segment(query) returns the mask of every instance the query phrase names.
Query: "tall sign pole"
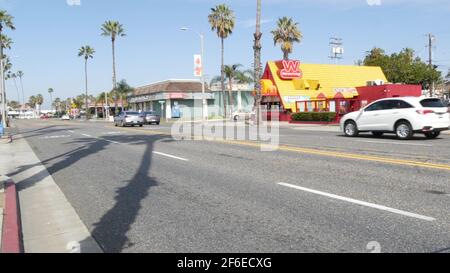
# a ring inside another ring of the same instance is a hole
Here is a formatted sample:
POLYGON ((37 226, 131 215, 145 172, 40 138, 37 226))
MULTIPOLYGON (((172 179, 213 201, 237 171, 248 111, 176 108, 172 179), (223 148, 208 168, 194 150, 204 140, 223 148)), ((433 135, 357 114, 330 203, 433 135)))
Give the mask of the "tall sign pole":
MULTIPOLYGON (((433 44, 435 37, 431 33, 428 35, 428 39, 429 57, 429 66, 432 71, 433 67, 433 44)), ((430 95, 432 98, 435 92, 435 83, 433 79, 431 79, 432 81, 430 88, 430 95)))
POLYGON ((262 35, 261 30, 261 0, 257 0, 257 5, 256 26, 256 30, 254 36, 254 81, 255 100, 256 116, 256 123, 258 126, 261 118, 261 110, 260 112, 261 104, 261 81, 260 83, 261 75, 261 48, 262 50, 261 39, 262 35))

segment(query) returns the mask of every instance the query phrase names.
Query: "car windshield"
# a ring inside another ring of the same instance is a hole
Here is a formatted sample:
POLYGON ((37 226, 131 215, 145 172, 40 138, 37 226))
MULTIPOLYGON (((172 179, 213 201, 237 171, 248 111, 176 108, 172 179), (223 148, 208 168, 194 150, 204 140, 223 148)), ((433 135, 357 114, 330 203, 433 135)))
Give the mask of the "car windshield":
POLYGON ((141 115, 137 112, 127 112, 124 114, 128 115, 133 116, 137 116, 141 115))
POLYGON ((426 99, 421 101, 421 105, 426 108, 440 108, 445 107, 443 103, 440 99, 426 99))
POLYGON ((155 113, 153 112, 147 112, 144 114, 149 115, 155 115, 155 113))

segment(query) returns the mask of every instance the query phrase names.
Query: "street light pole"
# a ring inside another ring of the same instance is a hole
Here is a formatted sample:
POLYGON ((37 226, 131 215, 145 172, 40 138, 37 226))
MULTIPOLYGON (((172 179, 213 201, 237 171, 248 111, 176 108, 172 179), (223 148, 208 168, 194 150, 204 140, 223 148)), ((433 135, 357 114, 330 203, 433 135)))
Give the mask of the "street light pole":
POLYGON ((201 49, 202 69, 202 74, 201 78, 202 84, 202 123, 203 127, 207 118, 207 114, 206 110, 207 102, 205 96, 206 87, 205 84, 205 75, 204 62, 205 64, 204 57, 204 35, 198 32, 186 27, 184 27, 180 30, 187 31, 192 31, 199 35, 201 43, 201 49))

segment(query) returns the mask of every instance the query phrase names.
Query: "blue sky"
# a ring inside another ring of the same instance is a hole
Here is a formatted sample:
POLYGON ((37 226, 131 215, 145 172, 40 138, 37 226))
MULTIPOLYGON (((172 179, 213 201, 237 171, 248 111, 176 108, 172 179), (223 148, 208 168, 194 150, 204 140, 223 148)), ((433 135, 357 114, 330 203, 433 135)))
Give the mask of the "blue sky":
MULTIPOLYGON (((15 17, 16 31, 7 33, 15 42, 9 55, 13 56, 14 70, 23 70, 25 74, 24 81, 26 97, 41 93, 47 98, 44 107, 48 107, 49 96, 46 90, 51 87, 56 91, 54 97, 64 98, 82 93, 84 89, 84 73, 83 60, 77 57, 78 48, 87 44, 96 49, 95 59, 90 63, 90 93, 97 94, 111 88, 111 47, 109 39, 100 36, 100 26, 106 20, 119 20, 125 27, 128 36, 118 39, 117 48, 118 79, 126 79, 133 87, 171 78, 193 78, 193 55, 200 52, 200 40, 194 33, 179 31, 180 27, 187 26, 205 34, 205 63, 206 73, 210 78, 220 73, 220 43, 215 33, 211 32, 207 19, 210 8, 220 3, 226 3, 235 11, 237 22, 233 35, 225 41, 225 60, 227 64, 240 63, 249 68, 253 60, 252 46, 256 0, 168 0, 164 1, 148 0, 80 0, 80 5, 69 5, 70 0, 0 0, 0 6, 15 17)), ((390 53, 409 47, 413 48, 421 58, 428 59, 426 34, 431 32, 436 35, 435 61, 444 72, 450 68, 450 1, 446 0, 263 0, 263 61, 279 59, 283 56, 280 49, 274 46, 270 33, 275 26, 278 17, 291 16, 298 22, 304 35, 302 43, 295 46, 292 57, 307 63, 331 63, 329 57, 329 37, 336 36, 343 38, 346 53, 341 64, 351 64, 364 57, 365 52, 375 46, 383 48, 390 53)), ((9 99, 18 100, 14 84, 8 81, 9 99)))

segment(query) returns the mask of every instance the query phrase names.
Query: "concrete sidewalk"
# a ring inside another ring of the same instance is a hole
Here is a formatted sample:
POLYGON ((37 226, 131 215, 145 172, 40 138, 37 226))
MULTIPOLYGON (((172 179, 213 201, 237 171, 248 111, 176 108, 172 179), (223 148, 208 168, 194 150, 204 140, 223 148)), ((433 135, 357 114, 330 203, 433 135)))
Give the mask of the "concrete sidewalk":
POLYGON ((3 224, 3 219, 4 215, 3 213, 5 204, 4 191, 4 184, 1 180, 0 182, 0 251, 2 248, 2 238, 3 230, 2 232, 3 224))
POLYGON ((16 183, 19 197, 22 227, 23 245, 25 253, 69 253, 73 252, 90 253, 101 253, 102 251, 81 220, 74 209, 68 201, 47 170, 42 164, 24 138, 16 135, 17 139, 11 144, 0 144, 0 173, 11 177, 16 183))

